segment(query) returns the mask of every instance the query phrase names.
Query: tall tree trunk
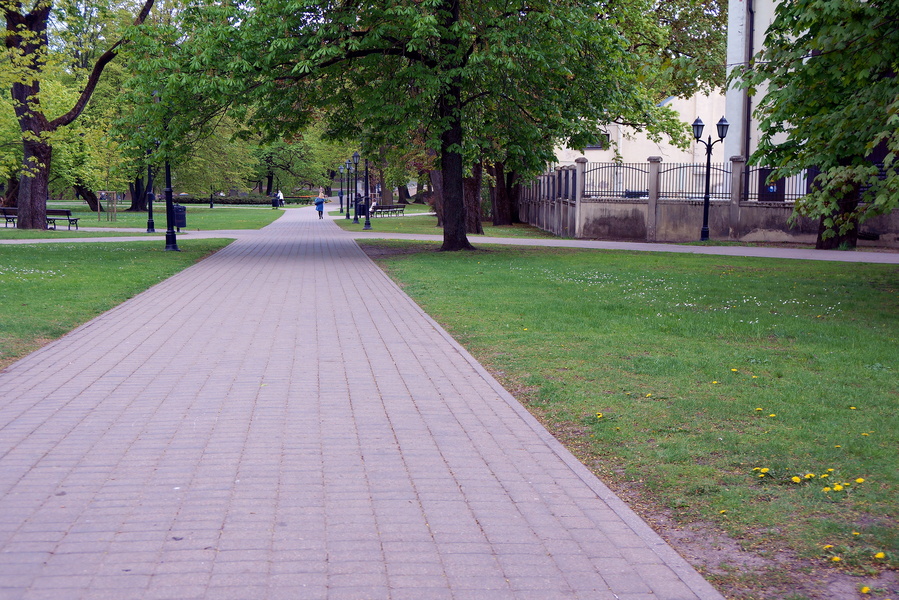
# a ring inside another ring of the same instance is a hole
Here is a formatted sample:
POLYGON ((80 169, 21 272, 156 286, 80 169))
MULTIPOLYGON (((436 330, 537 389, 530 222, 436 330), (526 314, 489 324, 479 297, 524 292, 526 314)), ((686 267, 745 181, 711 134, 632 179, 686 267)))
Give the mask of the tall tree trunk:
POLYGON ((848 221, 848 216, 854 212, 859 203, 859 193, 856 186, 837 202, 837 208, 829 215, 820 216, 818 233, 815 248, 822 250, 855 249, 857 245, 858 227, 857 221, 854 222, 852 227, 844 234, 839 233, 840 224, 848 221), (823 235, 828 229, 824 222, 830 218, 834 224, 831 228, 836 234, 825 239, 823 235))
POLYGON ((77 183, 74 187, 76 195, 82 197, 88 204, 92 212, 100 212, 105 210, 100 204, 96 194, 90 189, 77 183))
POLYGON ((126 210, 129 212, 144 212, 147 210, 146 201, 146 190, 144 186, 144 181, 142 177, 137 177, 134 181, 129 183, 129 189, 131 197, 131 206, 126 210))
POLYGON ((481 220, 481 187, 483 176, 483 164, 480 162, 476 162, 472 169, 472 176, 463 179, 466 222, 466 232, 470 234, 483 234, 484 232, 481 220))
POLYGON ((266 176, 266 190, 265 195, 268 196, 272 195, 273 189, 274 176, 273 172, 269 172, 266 176))
MULTIPOLYGON (((446 88, 442 91, 438 104, 438 122, 443 124, 440 153, 443 190, 444 241, 440 251, 454 251, 474 249, 467 239, 466 231, 463 183, 463 158, 461 152, 463 141, 461 75, 452 74, 446 88)), ((444 67, 446 73, 457 72, 465 64, 460 54, 460 41, 455 29, 460 23, 460 0, 441 0, 439 7, 442 18, 443 37, 441 51, 446 60, 444 67)))
POLYGON ((48 194, 48 188, 49 166, 51 162, 52 150, 48 143, 38 141, 24 140, 23 145, 24 150, 23 171, 20 178, 18 197, 18 211, 17 228, 24 229, 47 229, 46 206, 48 194))
POLYGON ((442 228, 444 223, 443 214, 443 176, 441 170, 434 170, 430 172, 429 178, 432 190, 428 195, 428 202, 435 211, 437 218, 437 227, 442 228))
POLYGON ((517 172, 512 171, 507 174, 506 181, 506 190, 512 223, 519 223, 519 201, 521 193, 521 178, 517 172))
POLYGON ((407 184, 401 184, 397 186, 397 197, 398 195, 397 204, 411 204, 410 196, 407 184))
POLYGON ((8 181, 4 195, 2 199, 0 199, 0 205, 7 207, 16 207, 17 203, 19 183, 18 177, 13 176, 8 181))
POLYGON ((498 162, 493 165, 491 171, 495 181, 495 192, 492 197, 493 202, 492 207, 492 212, 493 226, 503 226, 512 225, 512 211, 505 170, 505 166, 503 162, 498 162))

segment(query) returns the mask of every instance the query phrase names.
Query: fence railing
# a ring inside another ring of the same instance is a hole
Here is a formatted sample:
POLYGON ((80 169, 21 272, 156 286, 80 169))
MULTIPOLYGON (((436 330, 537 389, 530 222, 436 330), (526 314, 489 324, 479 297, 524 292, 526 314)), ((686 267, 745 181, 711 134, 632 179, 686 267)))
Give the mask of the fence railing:
MULTIPOLYGON (((706 170, 706 165, 697 163, 674 163, 670 164, 662 164, 659 173, 659 198, 690 200, 703 200, 705 192, 706 170)), ((710 177, 710 199, 730 199, 730 188, 731 172, 729 163, 713 163, 709 171, 710 177)))
POLYGON ((600 198, 605 197, 645 197, 648 193, 649 168, 647 163, 588 163, 584 175, 584 197, 600 198))

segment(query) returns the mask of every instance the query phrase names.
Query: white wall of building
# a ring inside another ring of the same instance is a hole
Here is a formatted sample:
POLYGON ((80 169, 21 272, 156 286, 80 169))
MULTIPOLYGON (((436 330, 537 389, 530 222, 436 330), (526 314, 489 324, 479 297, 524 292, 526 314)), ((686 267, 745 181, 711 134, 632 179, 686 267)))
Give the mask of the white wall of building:
MULTIPOLYGON (((649 156, 661 156, 664 162, 681 163, 706 162, 705 146, 693 141, 687 150, 678 148, 664 140, 657 142, 652 141, 644 134, 612 123, 607 129, 612 143, 625 163, 635 163, 646 162, 649 156)), ((711 135, 713 140, 717 139, 715 123, 723 116, 733 123, 725 108, 726 99, 723 94, 699 95, 687 99, 675 98, 666 101, 666 105, 674 109, 688 127, 698 116, 706 125, 703 136, 704 141, 711 135)), ((590 162, 612 162, 616 156, 614 149, 588 149, 581 151, 564 148, 560 148, 555 152, 560 165, 573 164, 577 158, 584 157, 590 162)), ((714 144, 712 162, 724 162, 729 158, 723 144, 714 144)))

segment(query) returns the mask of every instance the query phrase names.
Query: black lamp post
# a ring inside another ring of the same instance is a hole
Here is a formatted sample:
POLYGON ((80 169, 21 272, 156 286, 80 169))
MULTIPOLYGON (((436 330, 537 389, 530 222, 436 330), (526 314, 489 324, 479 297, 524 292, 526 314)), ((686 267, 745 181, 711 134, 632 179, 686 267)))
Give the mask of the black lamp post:
POLYGON ((359 200, 357 179, 358 167, 360 156, 358 152, 354 152, 352 156, 352 161, 354 168, 353 170, 354 174, 353 179, 354 184, 353 188, 354 208, 354 216, 353 223, 358 225, 359 200))
POLYGON ((348 221, 350 218, 350 200, 349 179, 349 175, 352 171, 352 163, 348 158, 345 163, 347 178, 346 182, 347 184, 346 216, 345 217, 348 221))
POLYGON ((341 165, 337 168, 340 174, 340 181, 339 202, 339 214, 343 214, 343 179, 344 167, 345 166, 341 165))
POLYGON ((365 177, 364 181, 365 191, 365 220, 363 230, 371 230, 370 213, 370 197, 369 176, 368 159, 365 159, 365 177))
POLYGON ((147 186, 145 194, 148 210, 147 233, 155 233, 155 224, 153 216, 153 202, 155 199, 153 192, 153 172, 152 165, 148 164, 147 169, 148 172, 147 177, 147 186))
POLYGON ((701 139, 704 127, 704 123, 697 117, 692 126, 694 136, 697 141, 705 145, 707 157, 704 200, 703 211, 703 222, 701 233, 700 241, 707 241, 709 238, 709 231, 708 222, 709 218, 710 190, 711 157, 714 144, 722 141, 726 136, 729 126, 729 124, 723 116, 716 125, 719 138, 713 142, 710 134, 707 142, 701 139))
POLYGON ((170 164, 167 158, 165 164, 165 181, 166 187, 164 191, 165 195, 167 224, 166 235, 166 242, 165 251, 180 251, 177 245, 176 235, 174 229, 174 225, 175 217, 174 213, 173 194, 171 179, 170 164))

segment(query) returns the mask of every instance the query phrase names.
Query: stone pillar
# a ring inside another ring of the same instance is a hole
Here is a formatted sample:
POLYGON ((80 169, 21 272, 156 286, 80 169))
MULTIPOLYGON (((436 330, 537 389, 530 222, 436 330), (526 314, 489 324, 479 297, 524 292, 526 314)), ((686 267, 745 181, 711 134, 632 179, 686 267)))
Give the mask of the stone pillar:
POLYGON ((585 174, 588 161, 585 157, 578 157, 575 161, 576 177, 575 200, 575 227, 574 238, 582 238, 584 227, 582 220, 583 211, 581 206, 584 197, 585 185, 585 174))
POLYGON ((660 165, 662 161, 662 157, 652 156, 648 158, 649 165, 648 182, 648 192, 646 222, 646 242, 655 242, 657 238, 658 206, 658 201, 660 190, 660 165))
POLYGON ((730 200, 728 216, 729 239, 738 239, 740 230, 740 205, 743 195, 743 189, 745 178, 746 157, 741 156, 733 156, 730 158, 731 164, 731 181, 730 200))

